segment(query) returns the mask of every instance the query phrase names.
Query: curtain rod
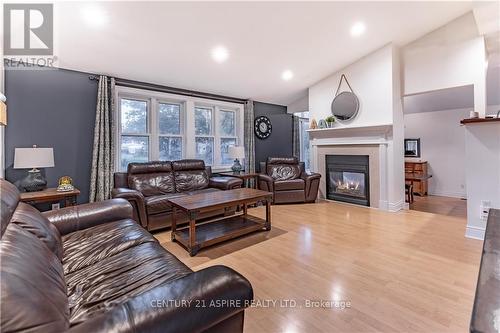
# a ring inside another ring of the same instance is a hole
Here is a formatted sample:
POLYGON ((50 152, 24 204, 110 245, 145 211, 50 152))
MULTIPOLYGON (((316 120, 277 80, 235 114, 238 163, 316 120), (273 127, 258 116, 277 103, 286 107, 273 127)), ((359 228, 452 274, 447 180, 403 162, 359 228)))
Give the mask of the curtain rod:
MULTIPOLYGON (((180 95, 210 99, 241 104, 243 104, 247 101, 244 99, 236 98, 232 97, 214 94, 206 93, 184 89, 176 88, 154 84, 141 82, 119 78, 115 78, 116 85, 124 86, 125 87, 149 90, 160 92, 176 94, 180 95)), ((88 79, 95 81, 99 81, 99 76, 95 75, 90 75, 88 79)))

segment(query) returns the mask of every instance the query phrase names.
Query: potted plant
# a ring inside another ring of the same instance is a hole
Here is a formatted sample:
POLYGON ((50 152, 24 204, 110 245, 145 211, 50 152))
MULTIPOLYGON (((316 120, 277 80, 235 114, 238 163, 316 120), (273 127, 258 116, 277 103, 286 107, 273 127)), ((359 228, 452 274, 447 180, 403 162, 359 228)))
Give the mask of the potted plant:
POLYGON ((329 128, 332 128, 335 122, 335 117, 333 116, 328 116, 325 120, 327 123, 329 128))

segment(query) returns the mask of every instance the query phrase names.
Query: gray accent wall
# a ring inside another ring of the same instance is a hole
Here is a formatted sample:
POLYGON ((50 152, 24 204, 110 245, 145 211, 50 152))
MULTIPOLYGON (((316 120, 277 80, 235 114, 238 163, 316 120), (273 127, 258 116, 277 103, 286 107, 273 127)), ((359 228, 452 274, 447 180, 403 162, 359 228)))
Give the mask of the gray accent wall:
POLYGON ((287 107, 279 105, 258 102, 254 102, 254 114, 255 118, 262 116, 266 116, 270 119, 272 126, 272 134, 266 139, 262 140, 255 136, 255 153, 256 169, 258 172, 260 168, 259 163, 267 160, 267 157, 288 157, 293 156, 292 138, 293 122, 293 118, 291 114, 287 114, 287 107))
POLYGON ((10 70, 6 68, 5 73, 5 87, 8 98, 8 124, 5 135, 6 179, 12 182, 17 182, 25 176, 27 170, 13 170, 14 149, 18 147, 30 147, 35 144, 41 147, 52 147, 54 151, 55 167, 44 169, 49 187, 56 187, 59 178, 63 176, 70 176, 73 180, 75 186, 81 190, 81 194, 78 199, 79 203, 87 202, 89 194, 90 170, 92 156, 93 130, 95 119, 95 109, 97 94, 97 82, 89 80, 89 74, 61 69, 29 70, 10 70))

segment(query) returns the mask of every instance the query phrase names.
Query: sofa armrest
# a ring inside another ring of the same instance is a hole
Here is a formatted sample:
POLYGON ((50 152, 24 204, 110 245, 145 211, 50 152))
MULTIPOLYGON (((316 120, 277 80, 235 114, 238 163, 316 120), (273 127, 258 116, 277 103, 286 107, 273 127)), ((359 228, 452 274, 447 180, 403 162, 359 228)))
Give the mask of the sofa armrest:
POLYGON ((129 201, 133 208, 133 217, 139 224, 145 228, 147 228, 148 221, 147 220, 147 215, 145 205, 144 195, 139 191, 127 188, 114 188, 111 194, 113 198, 120 198, 125 199, 129 201))
POLYGON ((305 201, 308 202, 313 202, 316 200, 319 188, 320 178, 321 180, 321 174, 317 173, 302 172, 301 177, 305 182, 305 201))
POLYGON ((271 177, 265 174, 259 174, 258 179, 258 188, 265 191, 272 192, 274 193, 274 179, 271 177))
POLYGON ((230 268, 223 266, 212 266, 166 284, 160 285, 149 291, 132 298, 125 303, 71 328, 70 332, 108 332, 112 331, 131 332, 202 332, 240 312, 250 305, 253 298, 253 292, 252 287, 248 280, 230 268))
POLYGON ((209 183, 209 187, 216 188, 223 190, 228 190, 242 187, 243 182, 241 179, 234 177, 216 176, 218 177, 211 177, 209 183))
POLYGON ((42 213, 44 216, 57 227, 61 235, 65 235, 76 231, 85 229, 102 224, 119 220, 124 219, 132 218, 132 207, 126 200, 120 199, 113 199, 103 201, 68 207, 58 210, 54 210, 42 213))

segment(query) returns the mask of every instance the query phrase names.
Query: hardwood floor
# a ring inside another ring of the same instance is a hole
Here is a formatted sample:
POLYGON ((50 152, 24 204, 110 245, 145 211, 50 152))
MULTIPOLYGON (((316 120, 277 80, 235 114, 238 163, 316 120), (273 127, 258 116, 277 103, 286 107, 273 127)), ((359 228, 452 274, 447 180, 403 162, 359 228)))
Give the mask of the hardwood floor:
MULTIPOLYGON (((367 208, 328 202, 315 204, 272 206, 273 229, 269 232, 260 232, 201 251, 193 258, 177 244, 170 242, 169 232, 162 232, 155 235, 166 248, 195 270, 218 264, 228 265, 249 279, 253 286, 256 300, 295 300, 298 307, 277 306, 248 308, 245 317, 245 332, 421 332, 466 332, 468 329, 480 260, 482 241, 465 238, 465 219, 414 211, 389 213, 367 208), (306 300, 341 300, 350 302, 350 308, 304 308, 306 300)), ((253 215, 264 217, 264 207, 249 210, 253 215)))
POLYGON ((465 219, 467 218, 467 201, 462 199, 458 198, 439 196, 431 196, 431 195, 422 197, 415 195, 414 198, 414 202, 410 205, 410 209, 420 211, 451 216, 458 217, 465 219))

